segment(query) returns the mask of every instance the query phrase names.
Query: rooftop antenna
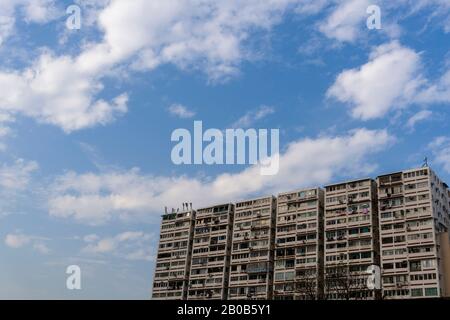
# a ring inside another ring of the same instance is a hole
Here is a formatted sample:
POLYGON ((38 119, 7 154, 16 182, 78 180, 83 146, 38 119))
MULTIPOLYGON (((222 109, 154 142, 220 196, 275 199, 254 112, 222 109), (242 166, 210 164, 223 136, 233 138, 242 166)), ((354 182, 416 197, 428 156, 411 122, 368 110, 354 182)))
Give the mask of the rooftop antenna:
POLYGON ((422 165, 422 167, 428 167, 428 159, 426 156, 422 165))
POLYGON ((165 206, 165 214, 169 213, 168 212, 167 206, 165 206))

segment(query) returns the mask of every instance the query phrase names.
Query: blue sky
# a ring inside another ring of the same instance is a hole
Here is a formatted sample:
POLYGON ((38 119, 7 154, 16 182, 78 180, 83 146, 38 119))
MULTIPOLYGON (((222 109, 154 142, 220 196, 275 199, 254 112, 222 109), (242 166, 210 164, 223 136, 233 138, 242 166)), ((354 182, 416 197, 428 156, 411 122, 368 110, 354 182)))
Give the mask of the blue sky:
POLYGON ((450 181, 450 134, 449 130, 450 76, 450 4, 447 0, 392 1, 344 0, 309 0, 225 1, 193 0, 149 1, 92 0, 66 1, 44 0, 2 0, 0 4, 0 272, 0 298, 123 299, 147 299, 150 295, 160 216, 165 206, 178 207, 184 202, 193 202, 195 207, 323 184, 348 178, 372 176, 391 171, 420 166, 425 158, 444 180, 450 181), (276 176, 261 177, 255 167, 243 165, 174 165, 171 160, 171 132, 179 127, 192 130, 194 120, 201 120, 205 128, 225 129, 234 127, 280 129, 280 170, 276 176), (67 290, 65 269, 72 264, 80 265, 82 272, 82 290, 67 290), (68 30, 66 8, 74 3, 81 8, 82 27, 78 30, 68 30), (366 7, 375 4, 381 8, 381 29, 368 30, 366 7))

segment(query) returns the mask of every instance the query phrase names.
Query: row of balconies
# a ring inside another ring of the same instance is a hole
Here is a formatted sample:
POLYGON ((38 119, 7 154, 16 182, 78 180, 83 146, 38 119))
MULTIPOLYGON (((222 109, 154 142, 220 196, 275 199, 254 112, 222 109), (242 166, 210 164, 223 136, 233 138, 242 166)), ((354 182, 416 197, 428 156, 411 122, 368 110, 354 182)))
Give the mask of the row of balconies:
POLYGON ((363 245, 347 246, 341 248, 335 247, 337 248, 328 248, 327 247, 326 252, 329 253, 350 252, 358 252, 363 250, 365 251, 372 248, 372 244, 365 244, 367 245, 363 245))
POLYGON ((372 219, 357 221, 348 221, 335 224, 328 224, 327 226, 326 222, 333 220, 336 218, 332 219, 329 218, 325 220, 325 225, 324 230, 327 231, 343 230, 344 229, 359 227, 369 227, 373 225, 372 220, 372 219))
POLYGON ((381 186, 387 186, 389 185, 403 183, 403 178, 401 173, 397 174, 388 176, 385 176, 378 178, 378 185, 381 186))

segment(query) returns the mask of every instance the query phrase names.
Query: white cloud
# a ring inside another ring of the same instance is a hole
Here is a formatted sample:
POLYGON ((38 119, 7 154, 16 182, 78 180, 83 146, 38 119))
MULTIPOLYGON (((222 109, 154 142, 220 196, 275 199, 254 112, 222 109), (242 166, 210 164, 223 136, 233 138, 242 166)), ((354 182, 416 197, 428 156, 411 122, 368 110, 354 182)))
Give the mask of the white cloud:
POLYGON ((31 174, 38 169, 38 164, 33 161, 26 161, 22 159, 18 159, 12 165, 2 164, 0 167, 0 186, 8 190, 22 190, 26 188, 31 178, 31 174))
POLYGON ((237 73, 240 62, 248 58, 248 53, 243 48, 243 44, 254 30, 268 30, 281 20, 283 14, 291 7, 302 2, 298 0, 275 0, 261 1, 257 0, 239 1, 197 1, 179 0, 159 1, 137 0, 131 3, 122 1, 113 0, 108 7, 99 14, 99 24, 105 32, 105 42, 108 46, 114 58, 122 59, 136 53, 141 59, 135 64, 142 68, 152 69, 156 66, 163 63, 172 63, 182 68, 191 67, 202 69, 207 73, 212 80, 217 80, 237 73), (128 36, 133 33, 133 37, 128 36))
POLYGON ((195 112, 194 112, 190 110, 185 106, 180 104, 172 104, 168 109, 169 113, 180 118, 192 118, 194 115, 195 117, 195 112))
POLYGON ((74 3, 82 8, 82 27, 91 27, 95 25, 98 21, 98 17, 102 10, 109 4, 110 0, 75 0, 74 3))
POLYGON ((6 138, 12 135, 13 130, 11 128, 11 123, 15 121, 16 120, 9 115, 5 113, 0 113, 0 151, 4 151, 8 148, 5 142, 6 138))
POLYGON ((13 248, 20 248, 30 243, 30 237, 22 234, 7 234, 5 238, 5 244, 10 247, 13 248))
POLYGON ((270 106, 263 105, 261 106, 255 110, 247 112, 245 115, 240 118, 234 123, 232 124, 232 128, 247 128, 251 126, 256 122, 275 112, 275 108, 274 108, 270 106))
POLYGON ((14 249, 22 248, 31 245, 33 249, 42 254, 49 254, 51 251, 43 241, 49 240, 48 239, 40 237, 30 235, 26 235, 19 232, 7 234, 4 241, 7 246, 14 249))
POLYGON ((10 134, 11 132, 11 128, 7 126, 0 126, 0 138, 2 138, 10 134))
POLYGON ((91 173, 81 174, 70 172, 57 178, 52 188, 48 203, 49 213, 53 216, 64 218, 73 218, 80 222, 90 224, 100 224, 115 219, 135 218, 140 219, 155 213, 161 213, 165 206, 177 206, 182 202, 192 202, 196 208, 206 205, 235 200, 255 195, 269 194, 296 188, 323 184, 339 176, 366 175, 377 167, 369 160, 375 153, 387 149, 394 139, 384 130, 356 129, 346 135, 333 137, 324 135, 315 139, 306 138, 289 144, 285 153, 280 156, 280 170, 276 176, 261 176, 259 166, 253 166, 234 174, 223 173, 215 177, 193 178, 184 176, 172 177, 144 175, 136 169, 98 174, 91 173))
MULTIPOLYGON (((199 25, 206 21, 210 30, 220 25, 229 29, 230 35, 236 29, 242 26, 245 33, 243 37, 237 39, 236 43, 241 44, 248 34, 245 24, 249 22, 256 27, 276 24, 281 20, 280 16, 291 9, 301 17, 307 17, 325 12, 327 17, 318 23, 318 29, 329 38, 352 42, 367 30, 365 21, 368 16, 366 10, 369 5, 375 4, 380 6, 382 11, 382 31, 395 38, 398 36, 398 26, 392 23, 391 16, 400 20, 412 14, 427 14, 428 18, 440 22, 447 33, 450 29, 448 21, 450 6, 448 0, 399 0, 395 1, 385 0, 374 2, 367 0, 292 0, 248 1, 242 2, 234 0, 230 1, 178 1, 168 1, 163 6, 156 4, 152 1, 147 1, 146 8, 151 8, 153 13, 148 16, 151 18, 164 16, 150 26, 160 26, 165 22, 164 17, 174 18, 175 21, 182 21, 181 26, 189 25, 196 29, 185 33, 180 33, 178 28, 176 35, 171 33, 173 29, 169 28, 167 43, 172 42, 172 38, 176 39, 176 50, 193 50, 183 42, 178 42, 181 35, 187 35, 198 41, 198 36, 203 27, 199 25), (247 18, 253 11, 255 13, 251 20, 247 18), (173 10, 175 6, 181 9, 179 11, 173 10), (242 14, 237 11, 242 7, 242 14), (192 22, 194 16, 197 20, 192 22), (206 15, 213 12, 209 17, 206 15), (232 18, 227 21, 228 16, 232 18)), ((104 8, 108 8, 109 0, 92 0, 84 1, 78 0, 79 5, 83 6, 83 12, 87 13, 89 26, 103 14, 104 8)), ((149 50, 147 57, 151 59, 149 63, 150 69, 166 59, 161 55, 162 59, 157 58, 159 50, 154 54, 156 50, 149 50)), ((127 8, 126 13, 131 15, 136 21, 140 21, 143 14, 134 12, 144 8, 141 3, 137 2, 134 8, 127 8)), ((112 3, 109 7, 115 6, 110 13, 124 8, 112 3)), ((200 46, 200 48, 206 47, 210 50, 210 46, 200 46)), ((196 42, 202 44, 202 40, 196 42)), ((142 61, 144 67, 146 62, 142 61)))
POLYGON ((57 125, 67 132, 110 122, 117 116, 127 112, 127 95, 123 94, 118 96, 110 102, 101 99, 96 100, 92 97, 102 89, 102 85, 94 74, 80 70, 80 66, 71 58, 67 56, 55 57, 47 51, 31 67, 19 72, 0 71, 0 85, 3 89, 0 95, 0 110, 11 114, 20 113, 36 119, 41 122, 57 125))
POLYGON ((442 166, 443 169, 448 173, 450 173, 450 137, 441 136, 436 138, 429 144, 429 149, 431 149, 434 158, 434 162, 438 165, 442 166))
POLYGON ((82 250, 90 253, 104 253, 113 251, 116 247, 116 243, 114 239, 110 238, 106 238, 108 239, 102 239, 98 241, 98 242, 94 244, 90 244, 86 247, 82 250))
POLYGON ((395 41, 374 48, 369 57, 369 61, 360 67, 343 71, 337 77, 333 85, 329 89, 326 95, 351 106, 351 113, 354 118, 365 120, 380 118, 394 110, 400 110, 413 104, 426 105, 450 102, 450 70, 445 72, 439 79, 432 81, 425 78, 421 71, 422 67, 420 55, 412 49, 402 46, 395 41))
MULTIPOLYGON (((40 122, 57 126, 68 132, 110 123, 127 111, 127 93, 118 93, 107 101, 101 98, 104 78, 113 75, 115 70, 149 71, 163 64, 172 64, 181 69, 195 69, 206 73, 211 81, 224 81, 238 74, 241 63, 255 58, 251 48, 255 42, 250 37, 261 32, 270 32, 275 25, 281 23, 286 13, 294 12, 305 16, 316 14, 322 9, 330 7, 335 9, 320 28, 328 36, 344 40, 351 40, 356 37, 355 27, 365 15, 366 0, 330 1, 292 0, 249 0, 245 1, 231 0, 169 0, 165 1, 149 0, 124 1, 120 0, 91 0, 82 5, 86 12, 88 27, 96 20, 101 40, 83 44, 80 54, 73 56, 66 54, 56 55, 47 49, 27 67, 20 70, 0 70, 0 106, 0 110, 12 115, 19 114, 33 118, 40 122)), ((2 1, 5 14, 0 19, 0 35, 8 32, 16 17, 15 13, 19 7, 28 21, 42 23, 52 19, 56 10, 53 0, 40 0, 31 2, 23 0, 2 1)))
POLYGON ((342 102, 349 103, 352 107, 352 117, 367 120, 382 117, 391 110, 402 108, 412 101, 416 92, 417 88, 422 82, 419 74, 420 64, 420 58, 418 54, 409 48, 403 47, 398 42, 394 42, 374 48, 367 63, 358 68, 346 70, 339 74, 335 82, 327 93, 327 97, 333 97, 342 102))
POLYGON ((326 7, 330 2, 330 0, 302 0, 304 1, 300 1, 300 3, 295 10, 295 12, 301 15, 307 15, 316 14, 318 13, 326 7))
MULTIPOLYGON (((38 165, 35 161, 29 161, 21 159, 17 159, 13 161, 0 162, 0 217, 2 217, 16 214, 19 215, 25 213, 28 202, 33 208, 42 206, 41 201, 28 201, 32 198, 35 198, 41 191, 40 189, 36 189, 34 179, 37 173, 38 165)), ((3 145, 0 141, 0 150, 3 151, 3 145)))
POLYGON ((438 103, 450 103, 450 68, 436 81, 427 85, 429 86, 425 88, 420 92, 419 92, 416 98, 417 103, 427 104, 438 103))
POLYGON ((49 254, 51 251, 45 243, 41 242, 36 242, 33 246, 33 248, 37 251, 42 254, 49 254))
POLYGON ((41 24, 46 23, 62 15, 61 14, 56 7, 56 4, 54 0, 36 0, 28 1, 24 0, 26 1, 22 1, 24 17, 25 21, 29 23, 39 23, 41 24))
POLYGON ((403 5, 404 10, 410 15, 423 15, 425 10, 426 17, 429 21, 433 20, 433 24, 441 26, 446 33, 450 32, 450 2, 446 0, 399 0, 399 5, 403 5))
POLYGON ((367 18, 366 9, 372 3, 368 0, 343 0, 334 8, 332 12, 327 18, 327 19, 319 24, 319 30, 329 38, 335 39, 341 41, 345 41, 352 42, 357 39, 358 35, 362 29, 366 27, 364 22, 367 18))
POLYGON ((95 234, 89 234, 91 235, 87 235, 83 237, 83 240, 86 242, 90 243, 95 241, 99 239, 99 236, 95 234))
MULTIPOLYGON (((251 54, 244 48, 244 43, 255 30, 267 30, 280 21, 284 13, 300 0, 271 0, 262 2, 258 0, 240 1, 201 1, 179 0, 158 1, 138 0, 130 1, 112 0, 108 2, 102 1, 93 6, 98 17, 98 26, 103 35, 101 42, 85 44, 78 56, 62 55, 56 56, 48 49, 28 67, 21 70, 0 70, 0 111, 12 114, 22 114, 33 118, 40 122, 55 125, 68 132, 110 122, 127 111, 127 96, 124 92, 110 101, 97 98, 103 88, 102 79, 118 68, 132 66, 134 70, 145 71, 166 63, 174 64, 182 69, 192 68, 204 71, 212 81, 221 81, 238 73, 240 63, 251 58, 251 54), (98 6, 105 5, 101 10, 98 6)), ((46 15, 30 4, 27 10, 29 19, 39 20, 46 15)), ((46 3, 42 0, 38 3, 46 3)))
POLYGON ((24 21, 28 23, 45 23, 50 21, 58 16, 56 6, 54 0, 2 0, 0 3, 0 47, 6 39, 13 35, 17 16, 23 18, 24 21), (21 14, 18 13, 19 10, 21 14))
POLYGON ((18 1, 16 0, 2 0, 0 3, 0 47, 4 41, 12 34, 14 27, 16 19, 15 18, 15 7, 18 1))
POLYGON ((407 122, 406 127, 410 130, 414 130, 416 124, 422 121, 429 119, 432 115, 433 114, 432 111, 426 110, 421 110, 409 118, 407 122))
POLYGON ((95 255, 98 254, 111 254, 117 257, 124 258, 128 260, 146 260, 148 261, 152 259, 151 251, 150 250, 152 247, 148 241, 152 239, 152 235, 139 231, 129 231, 118 234, 113 237, 100 238, 96 236, 94 241, 91 234, 83 239, 88 243, 82 250, 82 253, 95 255))
POLYGON ((326 18, 317 22, 318 30, 324 34, 327 38, 333 39, 339 42, 352 42, 368 36, 370 32, 382 33, 393 39, 398 39, 403 31, 398 23, 414 15, 420 15, 425 18, 428 22, 433 21, 433 24, 442 26, 444 32, 450 32, 450 3, 446 0, 380 0, 375 2, 368 0, 323 0, 317 2, 310 11, 305 11, 304 13, 314 14, 321 10, 326 10, 327 14, 326 18), (366 25, 366 21, 369 15, 365 10, 371 5, 378 5, 381 10, 381 29, 376 31, 368 30, 366 25))
POLYGON ((14 27, 15 21, 14 17, 2 16, 0 16, 0 47, 6 39, 11 35, 14 27))

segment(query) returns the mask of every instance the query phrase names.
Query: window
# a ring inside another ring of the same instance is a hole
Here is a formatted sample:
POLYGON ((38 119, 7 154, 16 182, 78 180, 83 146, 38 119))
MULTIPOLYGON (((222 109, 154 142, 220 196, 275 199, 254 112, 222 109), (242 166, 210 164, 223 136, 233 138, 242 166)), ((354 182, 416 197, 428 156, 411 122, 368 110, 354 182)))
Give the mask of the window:
POLYGON ((350 260, 359 259, 360 257, 360 253, 349 253, 349 258, 350 260))
POLYGON ((407 281, 407 276, 405 275, 398 275, 400 276, 396 276, 395 279, 396 283, 406 283, 407 281))
POLYGON ((421 188, 428 187, 428 183, 426 182, 420 182, 422 183, 417 183, 416 187, 419 188, 421 188))
POLYGON ((394 267, 393 263, 387 263, 383 264, 383 269, 387 270, 391 269, 395 268, 394 267))
POLYGON ((285 267, 288 268, 293 268, 295 265, 295 260, 291 259, 293 260, 286 260, 285 267))
POLYGON ((437 288, 425 288, 425 296, 437 296, 438 294, 437 288))
POLYGON ((291 271, 293 272, 286 272, 285 275, 285 280, 293 280, 295 275, 295 272, 291 271))
POLYGON ((382 213, 381 216, 382 220, 383 219, 391 218, 392 216, 392 212, 385 212, 387 213, 382 213))
POLYGON ((421 271, 421 265, 420 261, 414 261, 410 262, 410 271, 414 272, 415 271, 421 271))
POLYGON ((411 289, 411 296, 414 297, 419 297, 423 296, 423 289, 421 288, 417 288, 415 289, 411 289))
POLYGON ((386 284, 393 284, 394 282, 394 278, 391 276, 386 276, 388 277, 383 277, 383 283, 386 284))
POLYGON ((277 260, 275 264, 276 267, 279 268, 283 268, 285 265, 285 260, 277 260))
POLYGON ((275 276, 275 280, 282 281, 280 280, 284 280, 284 273, 276 273, 275 276))
POLYGON ((396 269, 408 268, 407 267, 407 261, 402 261, 400 262, 396 262, 395 265, 396 269))
POLYGON ((431 268, 435 266, 435 260, 431 259, 426 259, 428 260, 422 260, 421 262, 422 268, 431 268))
POLYGON ((370 227, 364 227, 360 228, 360 233, 366 233, 370 232, 370 227))

